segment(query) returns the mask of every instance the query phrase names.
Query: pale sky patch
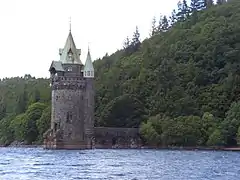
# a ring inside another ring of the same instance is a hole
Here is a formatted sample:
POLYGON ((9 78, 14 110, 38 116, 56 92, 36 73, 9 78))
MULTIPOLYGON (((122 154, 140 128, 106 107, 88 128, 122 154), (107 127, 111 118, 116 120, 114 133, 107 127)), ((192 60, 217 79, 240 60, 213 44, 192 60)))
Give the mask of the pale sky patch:
POLYGON ((177 7, 178 0, 4 0, 0 0, 0 20, 1 26, 0 41, 1 63, 0 78, 6 77, 21 76, 25 74, 30 74, 37 77, 49 77, 48 69, 52 60, 59 60, 58 49, 64 46, 69 30, 69 17, 71 17, 72 31, 73 36, 76 46, 82 50, 81 60, 84 64, 86 58, 88 43, 90 44, 91 54, 94 60, 105 55, 107 51, 110 54, 121 48, 124 40, 128 35, 131 38, 136 26, 138 26, 142 40, 149 35, 150 29, 153 16, 159 17, 162 14, 170 15, 173 9, 177 7))

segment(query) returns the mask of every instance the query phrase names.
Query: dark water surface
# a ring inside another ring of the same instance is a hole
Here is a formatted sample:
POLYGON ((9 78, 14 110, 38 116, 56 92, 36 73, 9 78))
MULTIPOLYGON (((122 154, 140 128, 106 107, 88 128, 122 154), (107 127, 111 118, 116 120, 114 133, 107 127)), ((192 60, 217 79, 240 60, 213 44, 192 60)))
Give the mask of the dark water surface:
POLYGON ((44 150, 40 148, 0 148, 0 180, 43 180, 47 179, 52 180, 71 180, 75 179, 104 180, 102 179, 111 180, 111 179, 118 180, 187 180, 240 180, 240 153, 236 152, 192 151, 188 151, 152 150, 88 150, 76 151, 54 150, 44 150))

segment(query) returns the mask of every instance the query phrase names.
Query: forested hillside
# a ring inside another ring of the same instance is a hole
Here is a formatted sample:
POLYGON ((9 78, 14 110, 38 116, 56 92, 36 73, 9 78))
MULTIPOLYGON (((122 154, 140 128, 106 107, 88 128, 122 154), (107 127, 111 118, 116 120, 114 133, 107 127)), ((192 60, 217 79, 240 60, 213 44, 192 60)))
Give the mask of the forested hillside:
MULTIPOLYGON (((147 144, 166 146, 236 146, 240 139, 240 23, 240 2, 236 0, 218 0, 216 5, 210 0, 192 0, 190 4, 183 0, 172 13, 171 17, 162 16, 158 18, 154 17, 149 37, 141 42, 140 31, 137 26, 132 38, 127 37, 124 43, 123 49, 111 55, 106 54, 103 58, 95 61, 96 79, 96 126, 140 127, 141 133, 147 144)), ((48 128, 50 120, 50 88, 48 79, 36 79, 27 75, 23 78, 17 78, 3 79, 0 83, 0 120, 0 141, 4 144, 8 144, 15 140, 30 143, 41 142, 42 133, 48 128)))
POLYGON ((7 145, 15 140, 21 142, 29 144, 33 142, 42 142, 42 134, 48 129, 50 121, 50 101, 51 97, 49 83, 49 79, 36 79, 28 74, 23 77, 7 78, 0 80, 0 143, 7 145))

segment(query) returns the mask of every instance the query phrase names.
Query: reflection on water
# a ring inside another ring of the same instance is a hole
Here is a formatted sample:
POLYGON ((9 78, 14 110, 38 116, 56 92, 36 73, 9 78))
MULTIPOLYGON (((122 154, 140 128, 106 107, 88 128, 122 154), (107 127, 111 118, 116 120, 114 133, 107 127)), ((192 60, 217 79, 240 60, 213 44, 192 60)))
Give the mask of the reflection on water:
POLYGON ((0 148, 0 179, 7 180, 43 180, 47 179, 52 180, 71 180, 75 179, 90 180, 112 180, 110 179, 119 180, 183 180, 224 180, 228 179, 235 180, 240 180, 240 153, 236 152, 192 151, 149 150, 84 150, 80 151, 74 150, 69 151, 61 150, 46 150, 39 148, 0 148))

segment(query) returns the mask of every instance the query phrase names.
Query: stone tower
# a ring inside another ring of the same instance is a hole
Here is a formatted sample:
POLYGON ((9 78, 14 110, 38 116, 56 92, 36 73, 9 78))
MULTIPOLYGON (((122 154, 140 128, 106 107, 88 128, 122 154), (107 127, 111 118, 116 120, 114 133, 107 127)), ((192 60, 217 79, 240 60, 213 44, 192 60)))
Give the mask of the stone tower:
POLYGON ((81 50, 76 48, 72 35, 71 30, 70 31, 63 49, 59 49, 60 61, 53 61, 49 69, 51 76, 52 98, 51 127, 44 135, 44 147, 50 149, 91 149, 94 143, 94 69, 89 49, 89 47, 85 65, 83 65, 80 59, 81 50))

